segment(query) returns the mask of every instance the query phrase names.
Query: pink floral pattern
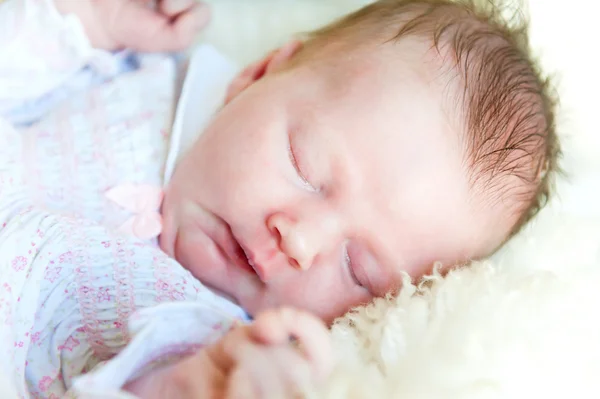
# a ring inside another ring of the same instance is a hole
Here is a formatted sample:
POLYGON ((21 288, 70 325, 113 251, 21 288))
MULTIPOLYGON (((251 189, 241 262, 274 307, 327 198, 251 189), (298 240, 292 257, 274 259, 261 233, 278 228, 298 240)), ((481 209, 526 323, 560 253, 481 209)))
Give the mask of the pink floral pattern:
POLYGON ((45 275, 45 279, 52 283, 58 278, 62 269, 62 267, 55 267, 53 268, 48 268, 46 271, 45 275))
POLYGON ((13 270, 18 271, 16 272, 24 270, 27 264, 27 259, 23 256, 17 256, 11 262, 13 270))
POLYGON ((41 332, 37 332, 31 335, 31 342, 34 343, 34 344, 39 342, 40 338, 41 332))
MULTIPOLYGON (((162 186, 163 163, 168 145, 175 78, 173 61, 163 57, 137 72, 117 77, 105 85, 73 96, 34 125, 17 131, 0 117, 0 370, 9 370, 19 397, 50 398, 69 397, 75 381, 81 381, 80 392, 93 385, 81 375, 87 372, 93 377, 98 368, 112 373, 111 383, 124 375, 122 362, 133 362, 128 358, 112 358, 128 344, 148 354, 135 367, 145 367, 165 346, 165 340, 180 340, 167 344, 193 348, 219 332, 212 326, 243 314, 240 309, 211 293, 178 264, 156 248, 155 240, 142 241, 115 233, 115 229, 131 218, 131 212, 104 197, 107 190, 122 184, 145 184, 162 186), (184 301, 192 307, 153 313, 156 322, 128 330, 129 323, 137 323, 132 315, 141 309, 153 309, 158 303, 184 301), (200 312, 192 306, 199 303, 224 310, 219 313, 200 312), (196 333, 182 340, 180 330, 187 320, 194 323, 184 334, 196 333), (136 340, 136 334, 143 330, 146 340, 136 340), (168 318, 180 315, 177 324, 168 318)), ((4 12, 17 12, 12 16, 23 21, 0 25, 0 54, 4 38, 16 36, 8 28, 32 30, 21 35, 23 57, 0 57, 0 116, 24 100, 33 100, 62 84, 69 75, 88 62, 87 57, 99 55, 85 46, 80 26, 47 8, 53 4, 48 0, 7 0, 14 7, 0 6, 0 19, 7 22, 4 12)), ((114 392, 119 386, 94 387, 114 392)))
POLYGON ((71 337, 68 337, 64 344, 58 346, 59 351, 60 350, 72 352, 74 348, 80 345, 80 341, 75 338, 71 337))
MULTIPOLYGON (((209 292, 184 269, 151 244, 115 236, 105 228, 82 221, 53 215, 31 208, 28 213, 15 212, 11 209, 0 211, 0 220, 6 220, 10 234, 0 233, 0 266, 5 247, 16 253, 30 250, 31 242, 28 238, 40 228, 44 231, 44 239, 36 243, 40 254, 32 259, 21 255, 10 258, 8 264, 12 273, 1 273, 0 310, 5 323, 0 328, 0 335, 8 334, 18 337, 7 346, 0 341, 0 361, 13 365, 16 373, 27 373, 26 385, 18 388, 34 397, 62 397, 75 378, 88 370, 93 370, 97 362, 110 359, 131 340, 127 321, 138 308, 147 308, 162 302, 185 301, 220 307, 233 305, 209 292), (31 271, 30 278, 14 270, 12 262, 16 258, 16 263, 31 271), (57 371, 53 364, 62 364, 61 370, 57 371), (148 291, 148 282, 155 289, 148 291), (12 296, 16 291, 21 296, 12 296)), ((213 317, 196 319, 195 312, 183 316, 182 320, 194 320, 200 327, 205 322, 206 337, 212 337, 214 333, 221 333, 221 327, 230 324, 229 318, 240 317, 240 308, 234 307, 218 315, 219 320, 216 324, 213 317)), ((166 322, 161 324, 151 323, 152 328, 160 327, 154 334, 156 341, 143 340, 142 345, 157 349, 149 352, 149 356, 159 356, 163 347, 161 337, 178 340, 181 323, 166 322)), ((183 341, 176 343, 184 347, 203 343, 183 341)), ((170 311, 159 317, 172 317, 174 313, 170 311)), ((151 365, 150 361, 143 360, 141 367, 151 365)), ((187 331, 202 331, 199 326, 187 331)))
POLYGON ((100 287, 97 292, 97 298, 98 302, 107 302, 111 300, 110 289, 106 287, 100 287))
POLYGON ((45 392, 49 389, 50 385, 53 381, 49 376, 46 376, 42 377, 38 384, 38 387, 41 392, 45 392))

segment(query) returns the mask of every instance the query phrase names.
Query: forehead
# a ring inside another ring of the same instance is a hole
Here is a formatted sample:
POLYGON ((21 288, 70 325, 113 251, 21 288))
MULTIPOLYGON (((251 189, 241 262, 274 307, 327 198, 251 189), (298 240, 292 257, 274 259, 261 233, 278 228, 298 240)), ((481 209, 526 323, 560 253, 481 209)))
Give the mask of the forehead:
POLYGON ((462 129, 456 126, 446 111, 448 98, 447 87, 440 81, 432 78, 431 67, 423 55, 411 52, 411 46, 406 46, 400 49, 387 45, 378 50, 366 51, 338 61, 335 74, 324 73, 325 77, 316 78, 323 81, 323 93, 319 95, 319 105, 312 108, 324 129, 323 134, 339 148, 341 155, 346 154, 348 163, 358 165, 353 174, 367 176, 365 183, 377 191, 389 192, 396 188, 396 195, 390 195, 390 201, 400 196, 402 183, 408 183, 415 188, 432 185, 441 190, 452 188, 467 188, 466 177, 463 168, 462 129), (397 52, 404 52, 404 56, 398 56, 397 52))
POLYGON ((388 253, 405 245, 418 257, 425 253, 440 258, 457 256, 451 251, 468 252, 463 246, 473 234, 467 226, 472 220, 467 174, 464 169, 461 130, 455 126, 445 110, 448 99, 447 86, 435 78, 435 65, 426 65, 429 61, 424 53, 411 52, 411 45, 399 49, 389 45, 378 50, 358 52, 352 56, 343 57, 320 70, 316 68, 314 72, 322 87, 318 106, 311 107, 318 122, 321 144, 332 147, 340 163, 340 183, 346 189, 345 204, 352 219, 365 234, 378 237, 375 241, 388 253), (439 251, 422 248, 423 243, 436 247, 439 251), (403 49, 405 55, 397 56, 403 49))

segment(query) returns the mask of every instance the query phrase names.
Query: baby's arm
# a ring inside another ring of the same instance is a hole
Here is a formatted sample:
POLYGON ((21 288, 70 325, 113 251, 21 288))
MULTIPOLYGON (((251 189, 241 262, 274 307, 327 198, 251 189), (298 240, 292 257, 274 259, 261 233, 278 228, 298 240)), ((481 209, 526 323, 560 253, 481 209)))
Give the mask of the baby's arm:
POLYGON ((93 50, 79 21, 73 16, 63 16, 55 8, 52 0, 4 0, 0 5, 0 117, 26 102, 40 97, 61 85, 94 58, 103 58, 103 52, 93 50))
POLYGON ((157 52, 182 50, 194 42, 197 32, 209 21, 209 8, 195 0, 159 0, 157 10, 145 6, 149 2, 130 0, 0 0, 0 116, 7 117, 23 106, 52 92, 74 77, 83 67, 90 66, 101 76, 110 77, 118 72, 118 60, 110 51, 128 48, 135 51, 157 52))
POLYGON ((149 399, 166 397, 177 398, 220 397, 229 399, 240 398, 284 398, 293 397, 303 389, 309 389, 327 377, 331 370, 333 358, 327 330, 321 321, 304 312, 288 309, 281 309, 267 312, 259 316, 253 324, 235 328, 215 344, 176 364, 144 376, 127 385, 126 389, 142 398, 149 399))
POLYGON ((153 1, 125 0, 54 0, 58 9, 65 15, 73 14, 79 17, 91 42, 94 47, 113 51, 124 48, 148 52, 181 51, 192 44, 199 30, 205 26, 209 19, 209 11, 207 6, 197 0, 157 0, 153 1))
POLYGON ((211 293, 180 266, 156 248, 130 239, 113 235, 105 229, 92 223, 63 218, 27 206, 17 209, 5 218, 0 236, 0 264, 2 268, 0 300, 0 315, 5 323, 0 329, 0 367, 8 370, 20 394, 38 397, 62 396, 80 375, 93 369, 106 378, 94 387, 114 393, 139 371, 165 358, 179 357, 202 342, 209 342, 213 335, 221 335, 220 326, 225 328, 243 313, 211 293), (102 363, 118 354, 121 367, 117 370, 102 367, 102 363), (127 346, 131 333, 139 335, 141 345, 127 346), (152 312, 163 312, 162 324, 154 323, 152 312), (130 320, 130 316, 140 309, 148 310, 130 320), (194 324, 186 326, 186 319, 192 320, 194 324), (156 307, 163 302, 174 302, 156 307))

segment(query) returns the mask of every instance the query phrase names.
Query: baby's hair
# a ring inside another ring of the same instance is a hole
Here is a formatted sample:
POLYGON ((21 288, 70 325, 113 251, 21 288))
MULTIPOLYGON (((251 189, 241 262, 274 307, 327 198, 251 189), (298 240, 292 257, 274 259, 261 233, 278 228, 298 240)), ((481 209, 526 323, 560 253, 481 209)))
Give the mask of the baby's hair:
POLYGON ((387 41, 399 40, 408 36, 423 37, 430 41, 438 54, 447 53, 454 61, 452 66, 460 80, 460 92, 456 100, 463 112, 463 123, 466 127, 465 162, 473 189, 485 193, 486 200, 500 201, 517 214, 518 220, 510 234, 515 233, 547 203, 551 191, 554 175, 558 172, 559 144, 554 125, 555 97, 547 78, 543 77, 532 57, 529 45, 527 20, 517 12, 510 20, 503 19, 506 9, 491 1, 460 0, 380 0, 322 29, 310 34, 305 47, 316 47, 340 39, 361 41, 361 37, 380 37, 391 34, 387 41))

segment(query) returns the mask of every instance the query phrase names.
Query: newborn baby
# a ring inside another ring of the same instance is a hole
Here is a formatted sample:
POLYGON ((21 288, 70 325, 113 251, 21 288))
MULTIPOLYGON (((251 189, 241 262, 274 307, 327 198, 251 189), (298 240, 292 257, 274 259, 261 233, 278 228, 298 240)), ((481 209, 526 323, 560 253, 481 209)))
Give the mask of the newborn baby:
POLYGON ((522 33, 509 30, 495 17, 449 1, 379 1, 310 36, 306 42, 292 41, 244 70, 231 86, 226 104, 177 167, 168 186, 162 208, 165 226, 160 238, 161 248, 180 262, 201 281, 231 297, 252 314, 269 307, 288 304, 315 313, 328 322, 355 306, 396 289, 403 271, 416 278, 430 271, 435 261, 450 266, 492 254, 538 210, 548 192, 549 174, 555 168, 557 141, 553 130, 552 105, 546 94, 546 85, 529 58, 522 33))
MULTIPOLYGON (((450 266, 490 255, 535 214, 546 199, 559 148, 553 125, 553 104, 544 81, 530 59, 524 33, 510 30, 494 15, 446 1, 405 1, 379 1, 315 33, 304 42, 292 41, 245 69, 230 87, 225 105, 178 165, 168 186, 162 208, 164 226, 159 245, 203 282, 235 300, 252 315, 280 304, 307 310, 328 322, 355 306, 397 289, 404 271, 416 278, 430 271, 435 261, 450 266)), ((166 378, 153 384, 171 384, 166 378)))
MULTIPOLYGON (((448 266, 486 256, 495 250, 536 212, 546 195, 557 152, 550 99, 519 32, 508 29, 494 15, 445 1, 379 1, 316 33, 303 42, 293 40, 244 70, 231 85, 225 105, 178 165, 166 189, 162 206, 163 230, 159 238, 161 248, 189 270, 197 279, 238 303, 252 315, 279 306, 290 306, 311 312, 328 323, 351 308, 397 289, 404 271, 417 279, 439 261, 448 266)), ((110 17, 128 14, 104 12, 120 2, 88 2, 97 8, 81 8, 82 3, 57 0, 59 10, 78 14, 90 38, 97 38, 98 46, 113 49, 128 45, 128 24, 105 32, 110 17)), ((197 393, 197 371, 189 367, 193 359, 206 358, 209 348, 186 360, 173 363, 170 368, 146 372, 128 389, 149 398, 182 384, 197 393)), ((180 11, 164 21, 176 22, 184 15, 180 11)), ((216 357, 228 358, 224 350, 216 357)), ((153 325, 159 330, 169 326, 153 325)))

